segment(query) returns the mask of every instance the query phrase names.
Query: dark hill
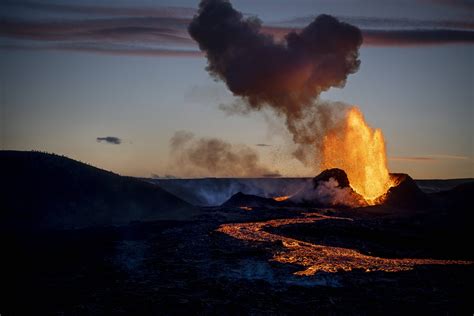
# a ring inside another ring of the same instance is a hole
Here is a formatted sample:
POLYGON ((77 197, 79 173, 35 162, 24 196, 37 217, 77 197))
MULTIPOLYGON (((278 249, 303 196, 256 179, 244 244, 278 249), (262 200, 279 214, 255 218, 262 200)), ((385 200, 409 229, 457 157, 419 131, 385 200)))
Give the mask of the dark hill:
POLYGON ((278 202, 271 198, 267 198, 253 195, 246 194, 239 192, 234 194, 231 198, 220 206, 227 207, 244 207, 242 206, 249 207, 272 207, 280 205, 284 205, 280 202, 278 202))
POLYGON ((45 228, 69 228, 102 225, 124 224, 133 221, 156 220, 162 219, 171 220, 183 220, 190 219, 194 213, 194 209, 191 205, 157 186, 134 178, 121 176, 62 156, 38 152, 6 151, 0 151, 1 179, 2 184, 1 197, 2 205, 0 217, 0 226, 14 228, 34 229, 45 228))
POLYGON ((393 180, 397 183, 397 185, 389 189, 386 195, 385 204, 397 207, 406 208, 426 208, 430 206, 430 202, 427 194, 422 191, 421 190, 413 179, 409 175, 401 173, 392 173, 391 176, 393 180))

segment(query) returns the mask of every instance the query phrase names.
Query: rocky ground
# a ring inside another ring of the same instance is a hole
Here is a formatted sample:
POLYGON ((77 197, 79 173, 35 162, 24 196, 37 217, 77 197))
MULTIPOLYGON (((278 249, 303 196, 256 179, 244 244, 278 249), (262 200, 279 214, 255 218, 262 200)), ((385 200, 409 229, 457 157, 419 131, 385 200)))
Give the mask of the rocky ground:
MULTIPOLYGON (((436 237, 436 220, 427 221, 426 215, 393 216, 391 211, 370 208, 354 215, 354 210, 254 209, 250 211, 237 208, 203 208, 201 217, 197 221, 185 222, 173 221, 139 222, 120 227, 96 228, 2 236, 3 261, 2 292, 6 293, 1 302, 1 314, 103 315, 112 313, 120 315, 183 314, 310 314, 326 313, 347 314, 366 314, 370 313, 399 314, 403 312, 430 314, 451 314, 472 313, 473 265, 421 265, 407 271, 395 272, 351 270, 332 273, 319 272, 311 276, 294 275, 303 267, 273 260, 273 254, 283 246, 277 242, 255 242, 238 239, 216 230, 223 224, 300 218, 304 212, 318 212, 327 216, 351 216, 353 221, 324 220, 306 224, 267 228, 272 233, 286 236, 316 244, 352 248, 365 254, 387 257, 421 257, 437 259, 457 259, 472 260, 472 251, 466 241, 447 238, 461 247, 452 250, 449 243, 437 250, 426 243, 431 237, 421 238, 427 231, 419 232, 416 222, 430 223, 436 237)), ((431 241, 439 242, 440 237, 431 241)))

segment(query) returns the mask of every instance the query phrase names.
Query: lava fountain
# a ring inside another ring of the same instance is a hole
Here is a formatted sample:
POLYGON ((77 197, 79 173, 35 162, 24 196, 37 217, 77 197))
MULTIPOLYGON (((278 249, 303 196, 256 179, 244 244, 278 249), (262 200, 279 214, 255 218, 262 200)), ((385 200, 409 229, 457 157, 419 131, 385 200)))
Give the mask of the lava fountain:
POLYGON ((351 107, 347 112, 345 117, 341 124, 327 132, 323 140, 321 165, 321 169, 340 168, 346 172, 350 182, 351 187, 358 193, 370 204, 375 204, 379 197, 383 196, 394 184, 390 177, 387 165, 385 143, 382 131, 379 129, 373 129, 367 124, 362 113, 358 107, 351 107))

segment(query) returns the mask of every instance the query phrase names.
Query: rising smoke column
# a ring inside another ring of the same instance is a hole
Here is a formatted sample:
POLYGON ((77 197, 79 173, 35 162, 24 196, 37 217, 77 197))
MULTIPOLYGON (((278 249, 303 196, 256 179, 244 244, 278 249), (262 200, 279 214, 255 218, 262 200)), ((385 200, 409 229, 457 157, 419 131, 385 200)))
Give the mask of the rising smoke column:
MULTIPOLYGON (((319 149, 321 137, 337 118, 332 117, 339 112, 332 107, 315 101, 321 93, 332 87, 343 87, 349 74, 357 72, 359 66, 358 51, 362 41, 362 35, 357 27, 341 22, 329 15, 320 15, 299 33, 294 32, 288 33, 282 42, 275 41, 273 37, 261 32, 261 21, 254 17, 244 18, 242 14, 234 9, 228 0, 201 0, 198 13, 187 28, 191 37, 198 42, 200 49, 205 53, 208 60, 207 69, 211 75, 225 82, 234 95, 242 97, 245 102, 244 106, 251 110, 259 110, 265 107, 271 107, 278 115, 283 117, 295 143, 301 146, 294 154, 300 160, 307 163, 308 146, 319 149)), ((344 108, 339 103, 338 108, 344 108)))

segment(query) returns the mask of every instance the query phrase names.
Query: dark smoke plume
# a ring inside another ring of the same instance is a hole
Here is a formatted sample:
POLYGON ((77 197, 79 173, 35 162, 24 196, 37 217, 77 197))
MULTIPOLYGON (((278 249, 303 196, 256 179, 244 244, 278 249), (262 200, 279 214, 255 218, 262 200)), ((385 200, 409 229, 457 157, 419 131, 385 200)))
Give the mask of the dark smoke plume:
POLYGON ((231 144, 216 138, 196 138, 193 133, 185 131, 177 131, 170 140, 171 153, 173 160, 172 168, 177 168, 175 171, 181 175, 191 177, 202 177, 206 176, 221 177, 261 177, 270 174, 279 174, 274 170, 269 170, 260 163, 258 153, 252 148, 248 146, 231 144))
POLYGON ((211 75, 224 81, 234 94, 245 99, 244 107, 251 110, 259 110, 265 107, 270 107, 279 115, 284 117, 288 129, 293 136, 293 141, 301 147, 294 154, 300 160, 308 163, 308 146, 317 147, 321 134, 333 120, 334 109, 326 104, 321 105, 316 101, 320 93, 332 87, 343 87, 349 74, 357 72, 360 64, 358 50, 362 42, 362 35, 357 27, 341 22, 329 15, 321 15, 315 18, 313 22, 299 32, 289 32, 281 42, 277 42, 272 36, 261 32, 261 21, 254 17, 245 19, 242 14, 234 9, 228 0, 202 0, 197 14, 190 23, 188 30, 192 38, 197 41, 201 50, 205 53, 208 60, 207 69, 211 75))

